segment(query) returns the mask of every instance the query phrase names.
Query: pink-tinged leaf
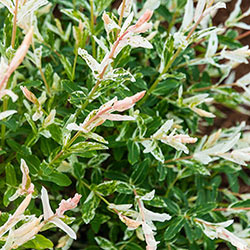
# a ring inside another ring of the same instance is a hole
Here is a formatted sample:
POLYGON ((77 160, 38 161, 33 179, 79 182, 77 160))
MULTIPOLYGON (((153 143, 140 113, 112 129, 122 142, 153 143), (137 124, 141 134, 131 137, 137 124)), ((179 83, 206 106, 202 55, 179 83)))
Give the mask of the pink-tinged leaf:
POLYGON ((146 91, 142 91, 130 97, 126 97, 125 99, 118 101, 115 102, 113 106, 113 109, 120 112, 124 111, 134 106, 135 103, 141 99, 145 95, 146 91))
POLYGON ((135 118, 130 116, 125 115, 113 114, 104 114, 100 116, 102 118, 106 120, 117 121, 130 121, 135 120, 135 118))
POLYGON ((157 244, 160 243, 156 241, 154 237, 154 233, 151 227, 146 223, 142 223, 142 229, 145 236, 145 239, 147 244, 147 248, 145 249, 150 250, 156 250, 157 248, 157 244))
POLYGON ((0 90, 1 90, 5 89, 7 81, 11 75, 17 68, 22 62, 28 50, 32 40, 33 34, 33 30, 34 30, 33 26, 32 26, 29 31, 26 35, 21 45, 16 52, 7 70, 7 71, 2 80, 0 83, 0 90))
POLYGON ((80 201, 81 195, 80 196, 77 192, 73 198, 69 198, 68 200, 62 200, 59 205, 59 207, 56 211, 56 213, 58 216, 62 216, 63 215, 65 211, 70 210, 76 207, 79 201, 80 201))

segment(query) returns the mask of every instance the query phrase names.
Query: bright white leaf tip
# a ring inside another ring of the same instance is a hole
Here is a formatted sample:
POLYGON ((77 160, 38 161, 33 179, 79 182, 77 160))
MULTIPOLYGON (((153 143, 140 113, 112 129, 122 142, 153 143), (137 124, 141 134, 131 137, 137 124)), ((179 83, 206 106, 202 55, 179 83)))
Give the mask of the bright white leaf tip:
POLYGON ((0 100, 3 96, 8 95, 10 98, 11 96, 12 101, 15 102, 17 102, 15 101, 19 98, 18 97, 13 91, 7 89, 3 89, 5 90, 0 91, 0 100))
POLYGON ((87 129, 86 131, 80 124, 80 126, 75 123, 71 123, 67 125, 66 128, 67 130, 72 131, 81 131, 85 133, 87 133, 87 129))
POLYGON ((8 111, 1 112, 0 115, 0 120, 2 120, 18 112, 15 110, 6 110, 8 111))
POLYGON ((155 195, 155 190, 152 190, 152 191, 146 194, 140 198, 142 200, 149 201, 153 199, 155 195))
POLYGON ((184 16, 180 30, 184 30, 190 26, 193 20, 194 15, 194 11, 193 0, 187 0, 187 2, 185 6, 185 12, 184 16))

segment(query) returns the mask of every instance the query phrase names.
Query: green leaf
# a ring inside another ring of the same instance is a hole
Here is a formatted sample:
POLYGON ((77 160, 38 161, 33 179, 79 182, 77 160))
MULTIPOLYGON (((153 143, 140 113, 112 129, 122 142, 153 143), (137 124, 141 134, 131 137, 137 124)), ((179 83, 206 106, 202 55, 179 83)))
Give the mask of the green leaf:
POLYGON ((15 193, 16 189, 11 187, 8 187, 6 191, 4 193, 3 200, 3 204, 6 208, 8 206, 10 202, 9 198, 15 193))
POLYGON ((31 173, 32 174, 37 174, 38 170, 39 170, 41 162, 40 162, 39 158, 35 155, 19 155, 18 153, 18 158, 23 158, 26 162, 28 166, 31 173))
POLYGON ((123 247, 124 245, 124 249, 129 250, 144 250, 144 248, 143 248, 137 244, 136 243, 127 241, 128 242, 124 241, 121 241, 123 242, 119 242, 119 245, 123 247))
POLYGON ((104 196, 107 196, 115 192, 116 191, 117 181, 107 181, 109 182, 105 182, 100 184, 96 186, 95 190, 100 193, 104 196))
POLYGON ((130 179, 131 183, 139 185, 140 184, 144 181, 148 174, 149 167, 150 163, 150 161, 147 157, 143 162, 136 164, 134 168, 136 169, 132 172, 131 177, 130 179))
POLYGON ((97 243, 100 247, 101 249, 106 250, 117 250, 119 249, 115 247, 113 243, 106 239, 102 237, 95 237, 95 239, 97 243))
POLYGON ((43 236, 44 235, 37 234, 34 239, 30 240, 22 246, 28 249, 35 249, 40 250, 45 249, 49 249, 53 248, 53 244, 52 241, 51 241, 43 236))
POLYGON ((46 175, 41 177, 43 180, 52 182, 58 185, 59 186, 69 186, 71 183, 71 181, 69 177, 65 174, 58 172, 52 172, 50 175, 46 176, 46 175))
POLYGON ((127 144, 128 150, 128 160, 131 165, 133 165, 140 160, 140 148, 139 143, 132 140, 129 140, 127 144))
POLYGON ((45 71, 44 74, 46 79, 49 86, 51 86, 53 82, 53 71, 54 73, 52 65, 49 63, 47 63, 45 67, 45 71))
POLYGON ((203 205, 199 205, 189 210, 188 213, 189 214, 193 216, 197 216, 199 217, 204 215, 210 212, 211 211, 216 207, 216 203, 207 202, 205 206, 203 205))
POLYGON ((78 91, 82 90, 79 86, 79 85, 69 80, 62 80, 61 82, 64 90, 70 94, 76 91, 78 91))
POLYGON ((53 140, 60 144, 62 144, 62 132, 61 128, 57 125, 55 124, 51 124, 48 128, 52 138, 53 138, 53 140))
POLYGON ((83 204, 82 209, 82 217, 83 221, 87 224, 95 217, 95 211, 97 208, 99 204, 100 200, 100 198, 99 198, 95 195, 93 191, 91 191, 89 195, 83 204))
POLYGON ((188 221, 186 221, 184 225, 184 229, 187 237, 190 242, 192 243, 194 239, 194 233, 192 227, 188 221))
POLYGON ((67 57, 65 57, 62 53, 60 59, 63 66, 67 75, 70 80, 74 80, 72 78, 72 68, 71 63, 67 57))
POLYGON ((38 131, 34 122, 30 116, 29 114, 25 113, 24 115, 27 121, 31 127, 34 134, 36 135, 38 132, 38 131))
POLYGON ((102 214, 101 215, 99 212, 98 217, 96 217, 92 220, 91 225, 92 229, 96 232, 94 233, 98 233, 98 232, 100 228, 101 224, 105 223, 110 220, 110 217, 106 215, 102 214))
POLYGON ((99 143, 91 142, 83 141, 85 142, 80 142, 75 144, 69 148, 69 152, 72 153, 83 153, 94 150, 104 150, 109 148, 104 145, 99 143))
POLYGON ((250 207, 250 199, 247 199, 247 200, 236 202, 230 205, 230 208, 247 207, 250 207))
POLYGON ((133 192, 133 188, 129 184, 125 182, 120 181, 117 183, 116 190, 118 193, 127 194, 132 194, 133 192))
POLYGON ((98 17, 109 5, 110 5, 113 0, 96 0, 94 1, 96 8, 95 12, 98 17))
POLYGON ((170 223, 167 228, 164 234, 164 238, 167 242, 168 241, 175 237, 177 233, 181 230, 185 223, 185 218, 183 216, 179 216, 174 218, 170 221, 170 223))
POLYGON ((15 170, 14 166, 10 165, 12 164, 7 164, 5 168, 6 180, 6 184, 7 184, 14 187, 17 186, 17 183, 15 170))
POLYGON ((167 80, 160 82, 157 86, 152 93, 155 95, 165 95, 163 96, 169 95, 179 88, 182 82, 174 79, 167 79, 167 80))

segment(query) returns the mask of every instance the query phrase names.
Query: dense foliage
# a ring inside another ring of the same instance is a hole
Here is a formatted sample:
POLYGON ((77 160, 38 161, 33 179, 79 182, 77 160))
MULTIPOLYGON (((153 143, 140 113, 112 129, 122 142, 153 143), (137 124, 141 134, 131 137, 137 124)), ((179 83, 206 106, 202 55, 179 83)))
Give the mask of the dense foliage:
POLYGON ((218 108, 222 105, 234 110, 248 114, 247 106, 250 101, 250 73, 239 79, 235 79, 235 69, 242 63, 247 64, 250 50, 239 42, 240 34, 250 30, 250 25, 243 22, 243 18, 250 15, 250 9, 243 13, 240 8, 241 0, 237 1, 235 8, 226 21, 217 27, 213 26, 213 18, 219 9, 226 8, 226 1, 200 0, 154 0, 140 1, 124 0, 120 3, 110 0, 60 0, 0 0, 0 95, 1 101, 0 124, 1 132, 0 169, 1 173, 0 226, 0 243, 3 249, 120 249, 132 250, 177 249, 215 249, 224 245, 230 249, 249 250, 250 194, 240 192, 240 186, 248 186, 250 182, 247 170, 250 159, 250 139, 245 122, 237 123, 232 128, 219 128, 213 125, 215 117, 224 116, 218 108), (209 135, 201 131, 212 131, 209 135))

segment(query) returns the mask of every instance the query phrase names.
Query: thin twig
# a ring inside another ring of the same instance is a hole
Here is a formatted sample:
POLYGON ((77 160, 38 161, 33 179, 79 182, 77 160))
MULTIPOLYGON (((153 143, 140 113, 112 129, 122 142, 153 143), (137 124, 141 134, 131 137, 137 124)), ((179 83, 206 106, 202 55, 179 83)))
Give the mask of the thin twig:
POLYGON ((216 208, 212 210, 215 211, 221 211, 236 210, 246 210, 246 211, 250 210, 250 207, 237 207, 233 208, 216 208))
POLYGON ((125 9, 126 1, 127 0, 123 0, 122 4, 121 13, 119 19, 118 25, 121 27, 123 17, 125 9))
POLYGON ((167 163, 179 161, 181 160, 185 160, 193 158, 193 155, 189 155, 191 156, 186 156, 174 159, 170 159, 165 161, 164 163, 166 164, 167 163))

